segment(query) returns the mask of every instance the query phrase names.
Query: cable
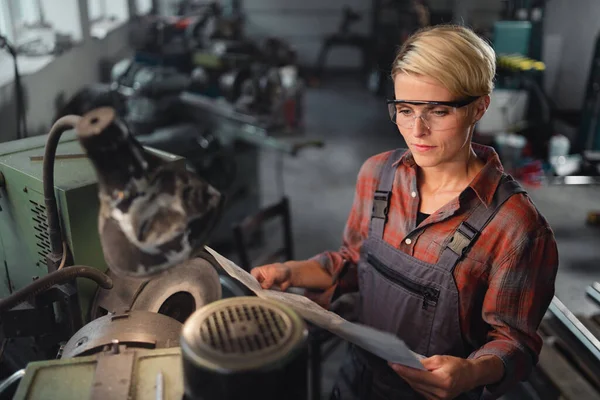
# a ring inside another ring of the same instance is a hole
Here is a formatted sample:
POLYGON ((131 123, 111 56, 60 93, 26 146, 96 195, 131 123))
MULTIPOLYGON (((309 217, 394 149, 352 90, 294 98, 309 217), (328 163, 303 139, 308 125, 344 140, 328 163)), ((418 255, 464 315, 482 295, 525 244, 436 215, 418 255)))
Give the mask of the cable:
POLYGON ((63 241, 63 252, 61 261, 59 266, 56 270, 60 270, 64 268, 66 263, 67 257, 67 246, 65 241, 63 241))
POLYGON ((2 343, 0 346, 0 361, 1 363, 5 350, 5 349, 8 343, 9 339, 8 338, 4 338, 6 339, 3 339, 2 343))
POLYGON ((283 198, 285 196, 284 179, 284 154, 280 152, 276 160, 276 175, 277 189, 279 196, 279 198, 283 198))
POLYGON ((0 313, 8 310, 25 301, 42 293, 55 285, 64 283, 77 278, 84 278, 91 279, 104 289, 110 289, 114 286, 111 278, 105 274, 91 267, 85 266, 72 266, 50 273, 43 277, 36 280, 25 287, 0 300, 0 313))
POLYGON ((542 115, 542 122, 545 124, 550 124, 552 121, 552 108, 551 101, 537 82, 533 78, 526 76, 522 76, 524 87, 528 89, 531 89, 538 98, 539 103, 541 107, 542 115))
POLYGON ((27 130, 24 98, 21 77, 18 68, 17 52, 5 36, 0 35, 0 48, 6 48, 12 57, 13 61, 15 78, 15 99, 17 107, 17 140, 28 136, 27 130))
POLYGON ((48 231, 51 248, 51 255, 54 260, 62 260, 63 256, 63 242, 58 213, 57 204, 54 191, 54 164, 57 147, 61 136, 63 132, 69 129, 73 129, 82 117, 71 115, 67 115, 56 121, 50 130, 47 140, 43 162, 43 182, 44 196, 46 208, 48 231))

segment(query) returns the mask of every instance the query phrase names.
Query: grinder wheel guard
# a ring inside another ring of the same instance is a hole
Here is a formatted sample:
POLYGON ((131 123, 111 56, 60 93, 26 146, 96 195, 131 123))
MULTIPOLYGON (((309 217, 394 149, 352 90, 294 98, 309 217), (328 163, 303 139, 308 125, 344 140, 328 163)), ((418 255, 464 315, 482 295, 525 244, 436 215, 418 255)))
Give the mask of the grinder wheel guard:
POLYGON ((213 187, 193 173, 148 154, 130 133, 112 108, 103 107, 93 110, 82 117, 76 128, 77 137, 92 163, 97 173, 100 205, 99 218, 99 233, 105 259, 110 269, 117 274, 139 277, 155 275, 189 259, 202 249, 213 228, 218 221, 223 207, 224 197, 213 187))

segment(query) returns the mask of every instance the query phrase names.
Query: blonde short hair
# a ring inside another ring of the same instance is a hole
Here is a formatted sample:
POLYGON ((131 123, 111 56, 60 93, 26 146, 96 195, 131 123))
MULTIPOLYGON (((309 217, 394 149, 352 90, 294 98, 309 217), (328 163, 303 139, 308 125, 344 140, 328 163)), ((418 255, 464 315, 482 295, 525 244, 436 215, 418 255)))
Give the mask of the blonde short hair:
POLYGON ((494 87, 494 79, 496 67, 496 59, 495 52, 489 44, 468 28, 455 25, 441 25, 422 29, 414 34, 403 44, 394 61, 392 68, 392 78, 401 73, 421 75, 436 79, 454 95, 460 97, 477 97, 490 94, 494 87))

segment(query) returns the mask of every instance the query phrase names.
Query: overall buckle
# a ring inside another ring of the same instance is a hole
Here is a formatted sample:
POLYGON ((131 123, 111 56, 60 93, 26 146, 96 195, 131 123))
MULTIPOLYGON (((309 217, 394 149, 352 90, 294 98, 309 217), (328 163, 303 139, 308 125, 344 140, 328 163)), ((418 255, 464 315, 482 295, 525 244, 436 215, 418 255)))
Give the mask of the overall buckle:
POLYGON ((386 220, 388 214, 389 208, 390 192, 384 191, 376 191, 374 197, 372 212, 372 218, 376 218, 386 220))
POLYGON ((448 247, 455 253, 460 256, 462 256, 479 234, 477 230, 464 220, 459 226, 450 240, 448 247))

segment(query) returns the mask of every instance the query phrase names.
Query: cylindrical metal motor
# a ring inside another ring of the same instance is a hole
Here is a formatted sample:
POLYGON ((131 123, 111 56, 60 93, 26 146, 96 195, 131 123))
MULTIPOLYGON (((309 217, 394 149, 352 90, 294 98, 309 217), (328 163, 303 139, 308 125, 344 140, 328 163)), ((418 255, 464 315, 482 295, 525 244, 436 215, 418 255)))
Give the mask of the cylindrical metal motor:
POLYGON ((255 297, 236 297, 212 303, 195 312, 185 323, 180 341, 182 353, 186 400, 231 400, 260 398, 262 400, 279 400, 283 398, 290 400, 305 400, 307 393, 307 362, 308 358, 306 325, 296 313, 282 305, 255 297))

